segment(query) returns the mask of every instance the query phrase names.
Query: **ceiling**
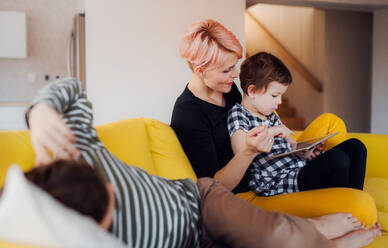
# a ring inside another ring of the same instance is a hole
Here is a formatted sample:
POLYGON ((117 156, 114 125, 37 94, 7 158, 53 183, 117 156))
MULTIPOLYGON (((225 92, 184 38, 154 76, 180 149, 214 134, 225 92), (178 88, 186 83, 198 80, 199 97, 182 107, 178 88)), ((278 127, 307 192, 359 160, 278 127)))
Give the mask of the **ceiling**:
POLYGON ((388 0, 246 0, 246 4, 247 8, 255 4, 259 3, 274 4, 285 5, 300 6, 320 8, 327 9, 340 9, 345 10, 368 11, 374 11, 380 9, 388 8, 388 0))

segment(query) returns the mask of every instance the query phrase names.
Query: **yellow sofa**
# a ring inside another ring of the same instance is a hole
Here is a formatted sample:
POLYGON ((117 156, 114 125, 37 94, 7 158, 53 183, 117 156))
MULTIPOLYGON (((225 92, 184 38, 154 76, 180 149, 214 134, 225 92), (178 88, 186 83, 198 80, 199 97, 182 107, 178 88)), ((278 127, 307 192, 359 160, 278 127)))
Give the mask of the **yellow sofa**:
MULTIPOLYGON (((152 119, 140 118, 119 121, 96 127, 99 136, 108 149, 124 162, 141 167, 149 173, 173 179, 189 177, 196 181, 196 176, 173 131, 168 125, 152 119)), ((388 232, 388 171, 386 167, 388 159, 388 135, 349 133, 348 138, 354 137, 363 141, 368 149, 368 154, 365 189, 373 198, 376 203, 378 220, 382 225, 384 230, 388 232)), ((293 212, 292 205, 306 204, 306 199, 318 199, 309 205, 339 206, 335 200, 330 203, 330 199, 339 199, 343 196, 362 205, 362 201, 373 201, 368 194, 349 192, 345 189, 330 189, 296 193, 266 198, 262 198, 262 207, 269 210, 276 209, 286 212, 293 212)), ((11 164, 16 163, 20 165, 24 171, 32 169, 34 161, 34 154, 30 143, 28 131, 1 131, 0 136, 0 185, 4 183, 6 170, 11 164)), ((369 247, 377 248, 388 247, 388 234, 384 232, 383 236, 376 239, 369 247)), ((26 247, 22 246, 0 241, 0 247, 26 247)), ((371 209, 369 219, 373 221, 376 217, 375 210, 371 209)))

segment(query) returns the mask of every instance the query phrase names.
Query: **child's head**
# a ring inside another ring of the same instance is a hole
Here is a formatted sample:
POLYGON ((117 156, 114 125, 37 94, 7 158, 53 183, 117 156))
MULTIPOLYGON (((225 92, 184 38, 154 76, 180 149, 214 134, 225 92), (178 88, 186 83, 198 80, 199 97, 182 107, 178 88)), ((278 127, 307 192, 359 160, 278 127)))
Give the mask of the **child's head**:
POLYGON ((240 73, 241 88, 245 94, 248 94, 248 86, 253 85, 256 90, 266 90, 268 86, 271 82, 277 82, 284 85, 289 86, 292 81, 292 77, 288 69, 281 60, 271 54, 264 52, 260 52, 248 58, 242 63, 240 73))
POLYGON ((101 224, 108 210, 110 197, 105 184, 97 172, 86 163, 60 160, 49 165, 35 168, 30 171, 25 173, 26 178, 48 193, 54 198, 66 206, 92 218, 101 224))
POLYGON ((244 96, 249 98, 252 106, 258 114, 266 116, 270 114, 277 109, 278 105, 281 104, 281 98, 292 81, 292 76, 287 68, 277 57, 265 52, 260 52, 246 59, 241 66, 240 75, 241 87, 244 93, 244 96))

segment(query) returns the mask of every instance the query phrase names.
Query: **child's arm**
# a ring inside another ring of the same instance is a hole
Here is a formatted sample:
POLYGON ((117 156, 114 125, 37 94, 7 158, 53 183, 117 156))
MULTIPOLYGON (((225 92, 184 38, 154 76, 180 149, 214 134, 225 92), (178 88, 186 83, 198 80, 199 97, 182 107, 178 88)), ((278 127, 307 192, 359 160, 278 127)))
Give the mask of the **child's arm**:
POLYGON ((251 150, 252 152, 257 154, 261 152, 268 152, 271 150, 273 143, 273 137, 268 133, 268 129, 264 126, 259 126, 261 127, 256 127, 247 132, 246 132, 241 129, 237 130, 232 134, 231 139, 232 149, 235 155, 244 150, 251 150), (266 135, 260 135, 264 133, 266 135))
POLYGON ((241 130, 237 130, 231 137, 231 141, 232 149, 234 153, 235 154, 236 154, 244 148, 246 140, 247 133, 245 131, 241 130))
POLYGON ((241 108, 237 103, 228 113, 227 126, 231 141, 232 149, 235 155, 245 150, 252 153, 257 154, 261 152, 268 152, 271 150, 273 143, 273 137, 268 130, 267 126, 257 126, 250 129, 249 119, 241 108))
POLYGON ((26 118, 31 130, 31 141, 36 153, 36 165, 45 164, 51 161, 47 151, 50 150, 53 154, 55 158, 77 158, 80 152, 75 148, 75 144, 76 139, 84 140, 88 143, 92 143, 92 117, 91 104, 86 98, 80 82, 73 79, 67 78, 48 85, 41 90, 26 114, 26 118), (66 123, 62 118, 66 118, 66 123))

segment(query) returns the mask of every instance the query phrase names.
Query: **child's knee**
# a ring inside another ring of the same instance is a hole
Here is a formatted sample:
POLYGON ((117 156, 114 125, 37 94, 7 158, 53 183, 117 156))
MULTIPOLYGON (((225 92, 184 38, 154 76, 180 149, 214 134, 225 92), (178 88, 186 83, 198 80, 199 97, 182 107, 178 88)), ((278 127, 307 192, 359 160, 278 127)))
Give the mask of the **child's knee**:
POLYGON ((349 157, 344 151, 340 150, 335 150, 337 151, 333 151, 333 153, 328 160, 326 166, 330 166, 333 172, 334 171, 337 173, 344 174, 344 177, 349 172, 350 168, 350 159, 349 157))
POLYGON ((354 149, 357 154, 361 153, 366 155, 367 151, 367 149, 364 143, 358 139, 356 138, 352 138, 345 141, 348 143, 349 143, 350 147, 351 145, 353 149, 354 149))

